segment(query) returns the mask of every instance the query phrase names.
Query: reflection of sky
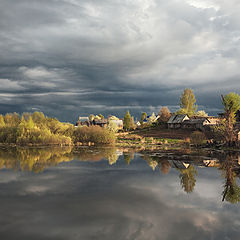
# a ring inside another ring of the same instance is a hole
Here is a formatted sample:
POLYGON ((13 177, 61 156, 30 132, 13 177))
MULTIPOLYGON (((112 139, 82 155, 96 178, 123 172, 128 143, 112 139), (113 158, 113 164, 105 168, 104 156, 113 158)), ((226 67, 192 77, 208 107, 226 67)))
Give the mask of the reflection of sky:
POLYGON ((168 175, 164 175, 157 169, 153 172, 146 162, 137 157, 127 166, 121 156, 116 165, 109 166, 105 160, 98 162, 85 162, 75 161, 60 164, 56 167, 48 168, 43 173, 35 174, 27 172, 15 172, 3 169, 0 173, 0 209, 1 213, 0 232, 1 239, 32 239, 36 240, 49 239, 102 239, 106 240, 119 239, 149 239, 174 239, 239 239, 238 235, 240 226, 238 205, 233 205, 221 202, 222 181, 219 170, 212 168, 198 169, 197 182, 193 193, 187 194, 181 189, 178 170, 172 169, 168 175))

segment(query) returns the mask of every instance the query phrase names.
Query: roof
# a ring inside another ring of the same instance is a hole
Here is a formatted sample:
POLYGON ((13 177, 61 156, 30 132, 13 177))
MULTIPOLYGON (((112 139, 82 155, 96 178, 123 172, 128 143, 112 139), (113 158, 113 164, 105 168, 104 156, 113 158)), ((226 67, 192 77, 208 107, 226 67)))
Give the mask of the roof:
POLYGON ((167 123, 171 124, 172 123, 181 123, 185 120, 183 119, 187 117, 187 119, 189 119, 187 114, 180 114, 178 115, 172 115, 168 121, 167 123))
POLYGON ((105 119, 95 119, 92 121, 96 124, 107 124, 107 120, 105 119))
POLYGON ((79 117, 79 121, 88 121, 89 119, 89 117, 79 117))
POLYGON ((187 124, 201 124, 205 122, 206 121, 208 121, 210 124, 210 121, 206 118, 195 118, 197 119, 192 119, 186 120, 182 123, 187 124))

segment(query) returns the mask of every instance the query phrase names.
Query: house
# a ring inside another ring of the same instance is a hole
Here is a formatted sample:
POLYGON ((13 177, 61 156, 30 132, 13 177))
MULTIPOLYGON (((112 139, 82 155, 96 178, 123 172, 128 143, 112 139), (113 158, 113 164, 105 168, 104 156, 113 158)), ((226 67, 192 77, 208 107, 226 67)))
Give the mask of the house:
POLYGON ((110 121, 115 123, 120 131, 120 129, 123 129, 123 120, 119 119, 118 120, 116 119, 111 119, 110 121))
POLYGON ((79 117, 78 121, 76 122, 75 126, 90 126, 91 124, 90 120, 89 122, 89 117, 79 117))
POLYGON ((215 159, 211 159, 207 160, 203 160, 203 163, 205 167, 220 167, 220 165, 219 160, 215 159))
POLYGON ((107 123, 108 123, 107 119, 96 119, 96 118, 92 121, 92 125, 99 126, 105 128, 107 127, 107 123))
POLYGON ((168 127, 168 128, 173 129, 181 128, 182 123, 187 120, 189 120, 189 118, 187 114, 180 114, 178 115, 172 115, 168 121, 167 123, 168 127))
POLYGON ((106 119, 102 119, 94 118, 94 120, 92 121, 89 120, 89 117, 79 117, 78 122, 77 120, 76 126, 88 126, 88 127, 93 125, 102 127, 106 127, 107 125, 107 121, 106 119))
POLYGON ((182 122, 182 126, 180 126, 184 129, 195 129, 204 130, 204 126, 206 125, 210 125, 211 122, 207 119, 209 118, 194 118, 192 119, 186 120, 182 122))

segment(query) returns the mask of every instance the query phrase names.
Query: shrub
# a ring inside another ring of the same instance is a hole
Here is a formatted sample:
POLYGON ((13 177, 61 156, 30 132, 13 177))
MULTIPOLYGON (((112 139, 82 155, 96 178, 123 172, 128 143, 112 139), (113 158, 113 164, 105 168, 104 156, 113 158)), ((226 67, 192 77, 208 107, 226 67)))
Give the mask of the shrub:
POLYGON ((7 127, 1 127, 0 130, 0 142, 3 143, 16 143, 17 137, 17 128, 15 127, 5 126, 7 127))
POLYGON ((203 144, 206 139, 205 134, 199 131, 195 131, 191 134, 190 139, 191 143, 195 145, 198 145, 203 144))
POLYGON ((79 127, 74 130, 73 135, 73 142, 75 143, 80 142, 85 143, 92 142, 96 144, 104 144, 113 145, 115 142, 115 134, 106 129, 104 129, 98 126, 92 126, 88 127, 86 126, 82 126, 84 127, 79 127))

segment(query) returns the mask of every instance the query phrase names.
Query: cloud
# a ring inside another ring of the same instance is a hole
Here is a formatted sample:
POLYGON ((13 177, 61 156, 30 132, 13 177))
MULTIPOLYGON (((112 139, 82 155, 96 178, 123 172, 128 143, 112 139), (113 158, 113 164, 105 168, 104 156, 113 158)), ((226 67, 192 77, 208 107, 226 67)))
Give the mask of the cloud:
MULTIPOLYGON (((202 105, 209 109, 220 108, 219 94, 226 91, 223 86, 229 91, 239 91, 239 80, 240 72, 238 67, 240 54, 239 49, 239 11, 240 7, 238 1, 208 0, 201 1, 195 0, 177 1, 179 0, 159 1, 152 0, 128 1, 100 1, 48 0, 38 1, 34 0, 12 1, 2 0, 0 12, 0 78, 1 84, 0 91, 10 95, 13 91, 15 95, 7 105, 0 105, 0 110, 3 114, 8 109, 23 111, 34 108, 46 109, 46 113, 51 113, 63 120, 74 121, 73 117, 76 113, 85 114, 85 110, 79 108, 87 102, 91 102, 91 106, 97 105, 126 106, 142 106, 177 105, 180 94, 186 86, 193 88, 197 96, 203 96, 207 90, 209 102, 204 98, 199 98, 198 105, 202 105), (53 92, 64 92, 68 95, 68 99, 54 96, 53 92), (62 106, 62 117, 55 109, 57 104, 62 106), (51 104, 46 104, 45 97, 48 93, 48 100, 51 104), (85 96, 81 95, 75 96, 79 92, 86 92, 85 96), (148 94, 158 90, 158 94, 148 94), (68 110, 72 101, 72 110, 68 110), (37 96, 37 101, 34 94, 43 94, 37 96), (15 101, 20 95, 19 102, 15 101)), ((118 112, 123 115, 123 110, 118 112)))

